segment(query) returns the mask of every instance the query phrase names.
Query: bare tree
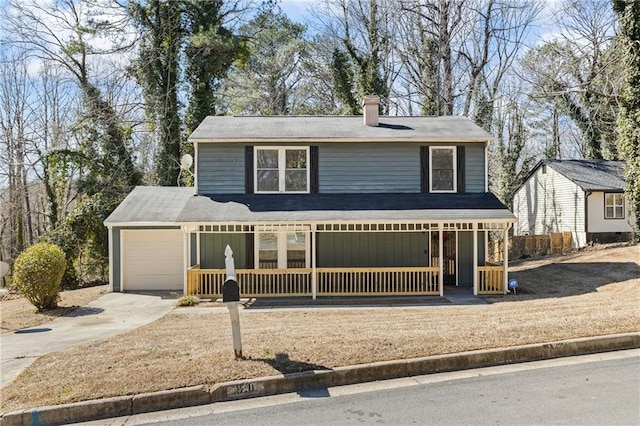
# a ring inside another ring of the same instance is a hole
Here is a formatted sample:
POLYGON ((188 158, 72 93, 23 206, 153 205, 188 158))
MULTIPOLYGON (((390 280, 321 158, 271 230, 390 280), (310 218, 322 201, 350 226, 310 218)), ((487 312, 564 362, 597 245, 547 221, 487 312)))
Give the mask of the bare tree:
POLYGON ((523 71, 520 76, 532 85, 532 96, 542 102, 555 104, 561 114, 570 118, 582 134, 584 149, 583 155, 588 158, 617 158, 617 150, 615 144, 615 119, 617 115, 617 107, 616 96, 620 86, 619 53, 614 44, 614 38, 616 31, 616 20, 609 2, 600 0, 578 2, 563 2, 557 13, 557 24, 561 30, 558 37, 529 52, 523 63, 523 71))

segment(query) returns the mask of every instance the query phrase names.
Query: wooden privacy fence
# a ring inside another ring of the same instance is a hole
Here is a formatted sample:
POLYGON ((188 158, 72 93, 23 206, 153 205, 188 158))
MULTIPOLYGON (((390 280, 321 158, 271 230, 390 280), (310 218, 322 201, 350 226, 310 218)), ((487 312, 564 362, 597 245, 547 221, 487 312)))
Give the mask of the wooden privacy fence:
MULTIPOLYGON (((562 254, 567 253, 571 250, 572 244, 572 236, 571 232, 563 232, 561 233, 555 233, 540 235, 512 236, 509 239, 509 259, 513 260, 527 257, 554 254, 562 254)), ((490 254, 493 261, 503 261, 503 239, 492 241, 490 248, 490 254)))

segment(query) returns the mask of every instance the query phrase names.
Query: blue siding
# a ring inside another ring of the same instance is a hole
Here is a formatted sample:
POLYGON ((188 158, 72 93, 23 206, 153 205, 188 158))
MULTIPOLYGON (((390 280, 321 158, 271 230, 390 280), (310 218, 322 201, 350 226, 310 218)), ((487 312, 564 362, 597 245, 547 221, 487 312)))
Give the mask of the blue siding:
MULTIPOLYGON (((420 192, 420 146, 425 144, 414 143, 316 143, 310 142, 309 145, 317 145, 319 149, 319 193, 411 193, 420 192)), ((198 180, 199 192, 205 194, 237 194, 245 192, 245 175, 244 144, 223 144, 201 143, 198 146, 198 180)), ((485 192, 484 143, 465 143, 465 161, 466 165, 465 178, 465 188, 467 192, 485 192)), ((444 143, 435 145, 453 145, 444 143)))
POLYGON ((198 147, 197 159, 198 163, 198 189, 199 193, 208 194, 239 194, 245 192, 245 173, 244 146, 238 144, 228 145, 201 143, 198 147))
POLYGON ((465 172, 465 188, 466 192, 479 193, 485 192, 485 164, 484 144, 477 143, 460 144, 465 147, 465 161, 466 165, 465 172))
POLYGON ((418 144, 408 144, 360 143, 342 144, 324 144, 319 146, 319 192, 324 193, 374 193, 378 192, 401 193, 420 192, 420 161, 418 144))

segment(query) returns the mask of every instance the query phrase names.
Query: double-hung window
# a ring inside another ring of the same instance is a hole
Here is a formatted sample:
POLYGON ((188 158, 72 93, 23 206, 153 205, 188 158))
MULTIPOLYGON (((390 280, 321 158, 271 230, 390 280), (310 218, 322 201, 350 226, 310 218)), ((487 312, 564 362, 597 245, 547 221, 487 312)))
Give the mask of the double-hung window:
POLYGON ((624 197, 622 193, 605 193, 605 219, 624 219, 624 197))
POLYGON ((309 147, 254 147, 255 151, 255 179, 254 186, 256 189, 256 193, 280 193, 284 192, 295 193, 309 193, 309 169, 308 165, 309 151, 309 147))
POLYGON ((263 227, 257 227, 255 250, 255 255, 258 260, 257 265, 257 269, 277 269, 308 268, 310 261, 309 253, 310 249, 309 228, 299 229, 282 229, 278 231, 270 230, 263 227))
POLYGON ((431 146, 429 154, 429 171, 430 175, 429 184, 429 192, 457 192, 456 147, 441 147, 431 146))

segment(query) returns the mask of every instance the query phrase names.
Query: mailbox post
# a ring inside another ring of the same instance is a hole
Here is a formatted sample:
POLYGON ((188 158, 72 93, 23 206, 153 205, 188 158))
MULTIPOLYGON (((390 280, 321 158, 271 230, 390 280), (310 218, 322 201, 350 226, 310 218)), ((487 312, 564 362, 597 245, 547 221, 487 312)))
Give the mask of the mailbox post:
POLYGON ((237 306, 240 299, 239 287, 235 275, 235 269, 232 249, 227 245, 225 249, 226 280, 223 285, 222 290, 223 302, 226 304, 230 314, 231 320, 235 358, 236 359, 243 359, 240 329, 238 306, 237 306))

